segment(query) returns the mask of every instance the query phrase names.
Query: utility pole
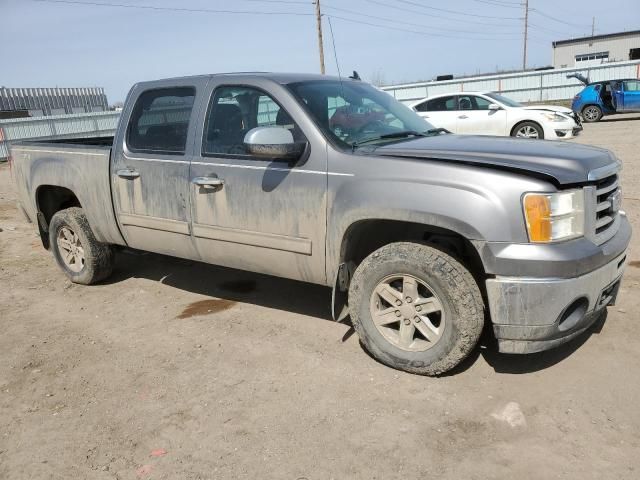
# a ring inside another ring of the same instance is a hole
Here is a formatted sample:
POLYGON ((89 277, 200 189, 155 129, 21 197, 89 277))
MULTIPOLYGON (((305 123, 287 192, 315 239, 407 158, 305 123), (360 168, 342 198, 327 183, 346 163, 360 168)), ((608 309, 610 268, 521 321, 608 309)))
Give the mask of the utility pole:
POLYGON ((324 52, 323 49, 322 21, 320 5, 320 0, 315 0, 316 8, 317 31, 318 39, 318 43, 320 63, 320 68, 321 74, 325 74, 324 52))
POLYGON ((523 4, 525 8, 524 25, 524 35, 523 58, 523 70, 526 70, 527 58, 527 53, 528 31, 528 22, 529 4, 529 0, 524 0, 523 4))
POLYGON ((596 16, 592 17, 592 22, 591 37, 594 37, 595 31, 595 17, 596 16))

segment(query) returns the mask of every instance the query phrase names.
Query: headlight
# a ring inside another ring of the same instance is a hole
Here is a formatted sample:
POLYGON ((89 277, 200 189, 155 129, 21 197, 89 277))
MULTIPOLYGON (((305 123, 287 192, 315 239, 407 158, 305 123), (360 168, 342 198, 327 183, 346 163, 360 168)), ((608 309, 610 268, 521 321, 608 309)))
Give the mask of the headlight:
POLYGON ((541 114, 548 120, 553 122, 557 122, 566 121, 568 118, 560 114, 551 112, 545 112, 541 114))
POLYGON ((541 193, 526 193, 523 198, 523 208, 530 242, 547 243, 583 236, 585 219, 584 208, 584 191, 580 189, 566 191, 551 194, 541 193))

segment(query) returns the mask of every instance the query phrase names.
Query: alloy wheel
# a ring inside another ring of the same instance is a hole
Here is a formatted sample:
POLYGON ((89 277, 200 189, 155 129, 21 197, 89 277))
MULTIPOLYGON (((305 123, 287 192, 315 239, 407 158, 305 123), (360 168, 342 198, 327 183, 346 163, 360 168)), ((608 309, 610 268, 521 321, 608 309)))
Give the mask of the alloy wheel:
POLYGON ((402 350, 420 352, 432 348, 442 337, 445 326, 445 315, 442 303, 431 287, 425 282, 413 276, 399 274, 386 277, 378 283, 371 296, 370 305, 370 313, 377 330, 393 345, 402 350))

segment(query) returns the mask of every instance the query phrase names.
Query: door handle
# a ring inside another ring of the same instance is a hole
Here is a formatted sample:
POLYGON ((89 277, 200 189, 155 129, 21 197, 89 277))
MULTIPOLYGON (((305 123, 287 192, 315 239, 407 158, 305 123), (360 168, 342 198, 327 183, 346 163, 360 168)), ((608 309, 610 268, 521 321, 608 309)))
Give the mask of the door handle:
POLYGON ((220 178, 214 177, 195 177, 190 181, 195 185, 196 185, 205 189, 218 189, 224 186, 224 180, 220 178))
POLYGON ((140 173, 134 169, 130 168, 126 168, 124 169, 120 169, 116 171, 117 176, 127 179, 135 179, 139 177, 140 177, 140 173))
POLYGON ((461 115, 457 117, 460 119, 466 119, 469 117, 466 115, 461 115))

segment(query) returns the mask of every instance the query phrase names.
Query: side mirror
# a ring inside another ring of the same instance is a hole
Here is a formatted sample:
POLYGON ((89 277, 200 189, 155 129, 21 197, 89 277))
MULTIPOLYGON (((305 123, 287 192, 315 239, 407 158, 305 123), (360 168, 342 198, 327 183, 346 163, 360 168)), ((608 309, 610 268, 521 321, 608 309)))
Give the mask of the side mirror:
POLYGON ((297 160, 301 157, 305 150, 306 146, 306 142, 294 142, 292 133, 286 128, 275 126, 266 126, 251 129, 244 137, 244 142, 246 149, 249 154, 261 157, 282 159, 292 161, 297 160))
POLYGON ((490 103, 492 104, 489 104, 488 109, 492 111, 496 111, 501 109, 502 108, 498 105, 494 103, 490 103))

